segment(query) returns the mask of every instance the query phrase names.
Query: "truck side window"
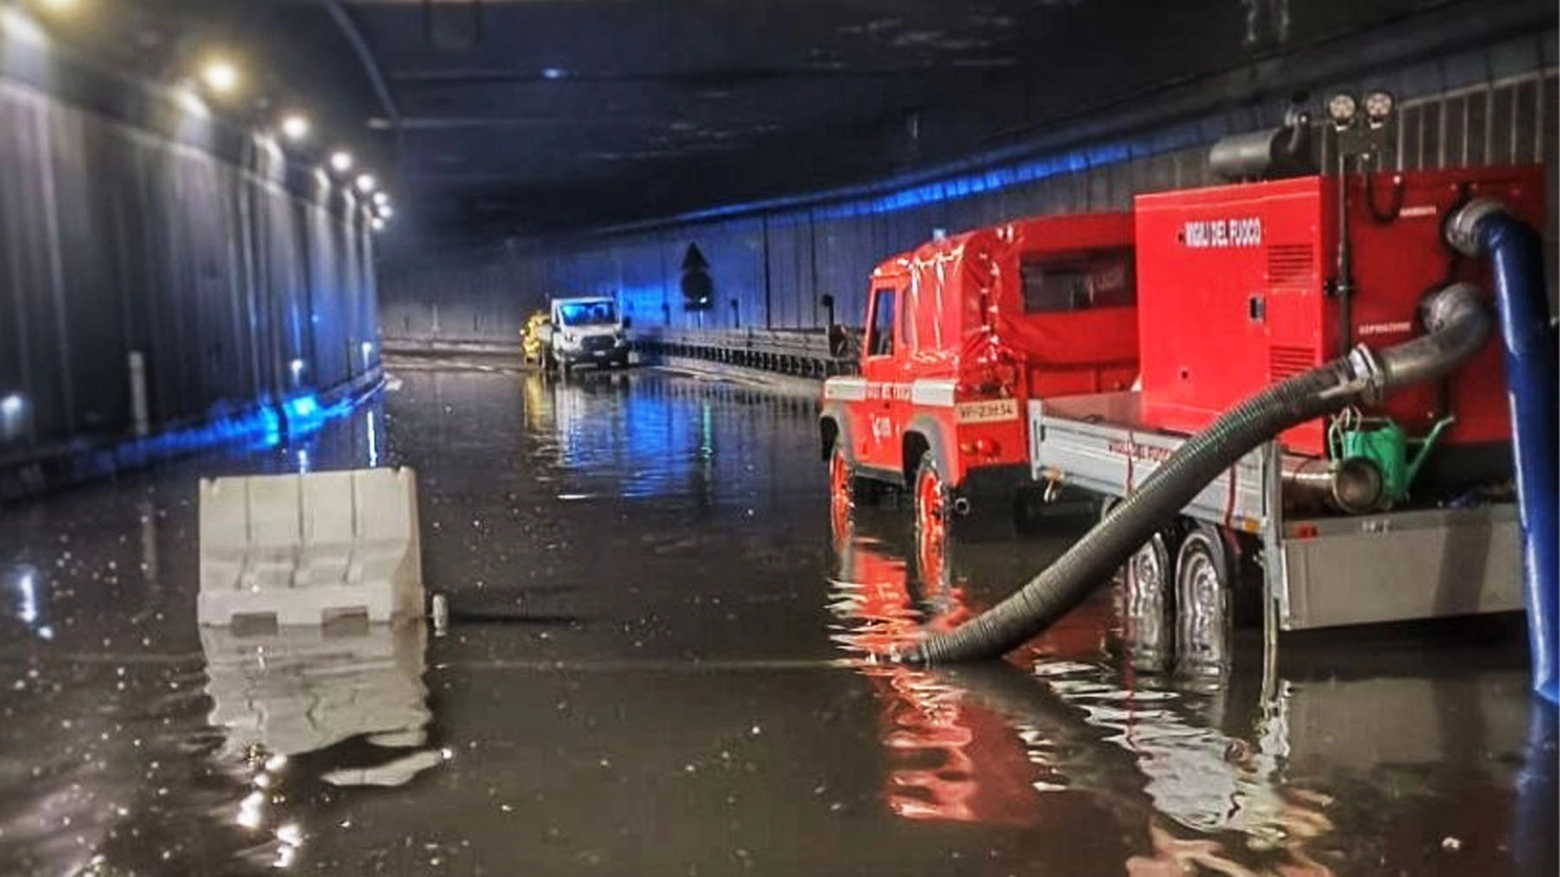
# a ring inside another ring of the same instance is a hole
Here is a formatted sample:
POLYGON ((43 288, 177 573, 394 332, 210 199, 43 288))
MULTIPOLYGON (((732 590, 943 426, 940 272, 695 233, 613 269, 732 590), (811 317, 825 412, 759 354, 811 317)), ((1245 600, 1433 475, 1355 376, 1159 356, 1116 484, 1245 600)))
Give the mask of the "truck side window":
POLYGON ((888 356, 893 354, 893 339, 895 308, 895 289, 880 289, 873 292, 873 321, 870 329, 867 348, 869 356, 888 356))
POLYGON ((1135 282, 1131 251, 1117 250, 1080 257, 1058 258, 1054 257, 1024 258, 1020 267, 1025 312, 1029 314, 1067 312, 1097 308, 1130 306, 1135 304, 1135 282))

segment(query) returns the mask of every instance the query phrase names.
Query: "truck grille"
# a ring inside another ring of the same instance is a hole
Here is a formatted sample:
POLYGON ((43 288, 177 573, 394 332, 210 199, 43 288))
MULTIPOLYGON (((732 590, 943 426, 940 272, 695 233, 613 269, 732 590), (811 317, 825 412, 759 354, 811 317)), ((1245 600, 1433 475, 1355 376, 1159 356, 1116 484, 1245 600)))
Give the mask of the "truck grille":
POLYGON ((588 351, 593 351, 610 349, 614 346, 615 340, 612 336, 589 336, 582 339, 581 345, 583 350, 588 351))

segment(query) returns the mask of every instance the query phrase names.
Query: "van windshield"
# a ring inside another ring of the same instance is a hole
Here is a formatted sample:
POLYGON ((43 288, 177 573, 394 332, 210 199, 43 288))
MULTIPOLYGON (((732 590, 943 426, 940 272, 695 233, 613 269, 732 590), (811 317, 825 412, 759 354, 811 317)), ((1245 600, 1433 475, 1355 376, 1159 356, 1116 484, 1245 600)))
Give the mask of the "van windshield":
POLYGON ((612 325, 617 322, 615 307, 612 301, 599 301, 564 304, 559 305, 559 311, 563 325, 572 326, 612 325))

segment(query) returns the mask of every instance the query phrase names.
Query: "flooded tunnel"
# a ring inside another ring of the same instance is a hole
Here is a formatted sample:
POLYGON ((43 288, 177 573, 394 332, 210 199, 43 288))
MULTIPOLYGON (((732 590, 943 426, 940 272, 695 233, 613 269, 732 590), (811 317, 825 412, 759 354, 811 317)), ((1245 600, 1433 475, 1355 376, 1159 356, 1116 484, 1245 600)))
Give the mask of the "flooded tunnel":
POLYGON ((1560 870, 1553 647, 1554 408, 1554 338, 1560 21, 1551 4, 1513 0, 1131 3, 752 3, 349 0, 16 0, 0 3, 0 874, 433 874, 1550 875, 1560 870), (1434 301, 1479 301, 1485 329, 1435 379, 1288 427, 1226 468, 1121 564, 997 661, 906 663, 906 649, 974 624, 1088 541, 1215 419, 1251 394, 1339 358, 1370 367, 1435 334, 1434 301))

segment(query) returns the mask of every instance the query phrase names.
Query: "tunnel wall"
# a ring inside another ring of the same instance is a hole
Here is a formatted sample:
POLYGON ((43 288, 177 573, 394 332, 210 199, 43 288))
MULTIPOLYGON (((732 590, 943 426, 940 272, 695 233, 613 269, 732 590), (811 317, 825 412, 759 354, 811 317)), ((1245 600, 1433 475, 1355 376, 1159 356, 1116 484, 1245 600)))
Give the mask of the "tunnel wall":
MULTIPOLYGON (((758 211, 729 218, 694 220, 569 240, 510 242, 500 251, 447 252, 425 265, 399 267, 381 277, 385 341, 420 345, 464 341, 512 346, 525 316, 550 294, 616 293, 637 327, 820 329, 828 323, 820 296, 834 295, 838 321, 859 325, 865 306, 865 279, 876 264, 929 238, 938 227, 952 232, 1032 215, 1128 208, 1134 194, 1216 183, 1206 168, 1207 147, 1221 136, 1281 124, 1283 88, 1274 83, 1261 97, 1224 111, 1016 161, 995 161, 940 179, 884 188, 869 195, 758 211), (680 290, 680 268, 689 245, 696 245, 709 264, 717 306, 703 313, 687 313, 680 290)), ((1313 93, 1386 87, 1401 100, 1394 166, 1405 169, 1544 162, 1553 196, 1557 163, 1557 82, 1555 32, 1551 31, 1343 82, 1313 93)), ((1552 197, 1546 236, 1553 296, 1557 201, 1552 197)))
POLYGON ((31 466, 31 480, 44 480, 43 461, 135 437, 131 358, 138 353, 144 363, 147 443, 168 432, 239 420, 287 399, 346 387, 378 372, 377 306, 372 240, 361 207, 263 138, 226 128, 199 105, 85 68, 51 56, 0 41, 0 474, 31 466))

